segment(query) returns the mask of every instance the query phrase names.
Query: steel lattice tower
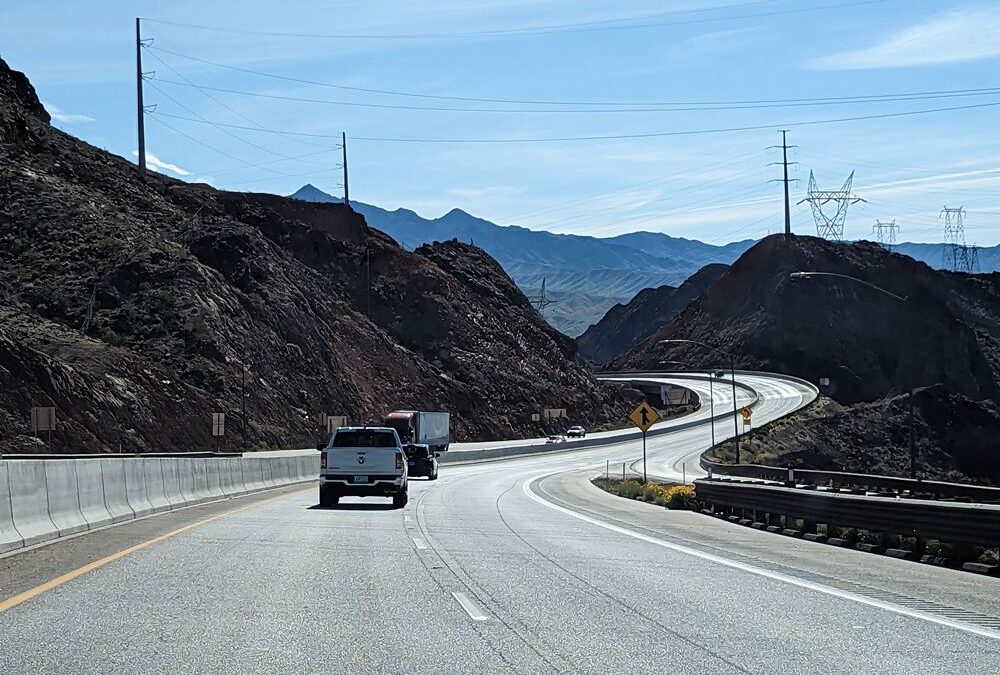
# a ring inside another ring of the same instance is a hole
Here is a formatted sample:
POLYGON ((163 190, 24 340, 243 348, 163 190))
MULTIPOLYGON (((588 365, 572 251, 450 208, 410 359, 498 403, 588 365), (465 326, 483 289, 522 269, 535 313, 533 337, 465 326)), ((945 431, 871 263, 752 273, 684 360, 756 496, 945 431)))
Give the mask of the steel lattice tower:
POLYGON ((876 242, 884 248, 891 251, 897 241, 898 226, 894 219, 885 223, 878 219, 873 227, 873 235, 876 242))
POLYGON ((835 241, 842 241, 847 212, 849 205, 866 201, 860 197, 851 194, 854 173, 853 170, 840 190, 819 190, 813 173, 811 170, 809 182, 807 197, 798 203, 808 202, 811 206, 819 237, 835 241), (836 204, 836 212, 828 217, 823 211, 823 206, 832 202, 836 204))
POLYGON ((952 271, 962 270, 966 265, 968 254, 965 250, 964 223, 965 214, 964 207, 952 208, 945 206, 939 215, 944 219, 944 243, 942 267, 952 271))

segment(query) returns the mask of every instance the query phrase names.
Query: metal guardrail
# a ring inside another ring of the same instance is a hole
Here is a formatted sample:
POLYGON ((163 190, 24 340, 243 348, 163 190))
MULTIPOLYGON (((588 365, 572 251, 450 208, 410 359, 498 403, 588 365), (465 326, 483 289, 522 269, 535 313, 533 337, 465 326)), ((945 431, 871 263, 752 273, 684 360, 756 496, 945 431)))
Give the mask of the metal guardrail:
POLYGON ((858 495, 824 493, 779 486, 711 480, 696 480, 695 485, 697 499, 709 504, 770 514, 780 514, 814 522, 897 534, 996 547, 1000 539, 1000 505, 974 504, 925 500, 900 500, 858 495))
MULTIPOLYGON (((987 486, 876 475, 794 468, 794 482, 807 488, 826 486, 839 489, 847 488, 875 492, 891 493, 895 496, 903 494, 931 496, 935 499, 966 499, 985 503, 1000 502, 1000 488, 987 486)), ((701 456, 700 464, 703 469, 712 471, 713 475, 722 475, 784 483, 788 483, 789 469, 785 467, 745 464, 734 465, 712 461, 701 456)))

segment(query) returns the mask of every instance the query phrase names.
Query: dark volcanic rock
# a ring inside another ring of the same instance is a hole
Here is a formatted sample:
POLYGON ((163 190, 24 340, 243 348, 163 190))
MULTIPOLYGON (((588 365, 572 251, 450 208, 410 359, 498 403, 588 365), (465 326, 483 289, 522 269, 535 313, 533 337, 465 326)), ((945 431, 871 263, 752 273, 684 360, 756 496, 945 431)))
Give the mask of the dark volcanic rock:
POLYGON ((794 374, 814 382, 828 376, 832 385, 828 393, 842 403, 870 400, 941 382, 950 390, 976 400, 997 397, 996 373, 1000 365, 1000 274, 974 275, 936 271, 908 257, 886 251, 872 243, 841 244, 810 237, 772 235, 751 248, 708 291, 648 339, 613 362, 618 368, 653 368, 662 360, 721 360, 695 346, 658 344, 664 338, 689 338, 712 344, 735 354, 737 366, 794 374), (788 278, 794 271, 826 271, 858 277, 906 298, 904 302, 857 282, 833 277, 788 278))
POLYGON ((29 407, 56 405, 60 428, 54 439, 57 451, 160 450, 210 449, 211 412, 226 412, 229 444, 239 448, 245 372, 249 443, 254 446, 311 446, 323 413, 347 415, 352 422, 373 422, 395 407, 451 410, 455 440, 497 438, 537 432, 529 416, 543 407, 566 407, 574 423, 594 424, 619 416, 617 391, 595 382, 575 359, 573 343, 547 326, 497 264, 477 248, 451 243, 433 245, 409 254, 343 204, 313 204, 267 195, 220 192, 203 185, 190 185, 153 173, 142 183, 131 164, 52 128, 27 80, 0 61, 0 358, 0 444, 6 447, 34 447, 26 435, 29 407))
POLYGON ((599 322, 589 327, 576 341, 582 356, 601 365, 627 351, 652 334, 686 307, 689 303, 703 294, 712 283, 730 268, 726 264, 711 264, 702 268, 678 287, 667 285, 642 290, 627 304, 618 304, 611 308, 599 322))
MULTIPOLYGON (((845 407, 826 400, 788 420, 772 424, 755 432, 753 445, 758 461, 773 465, 897 476, 910 476, 910 399, 908 395, 845 407)), ((963 396, 947 392, 942 385, 916 390, 913 399, 912 423, 918 471, 925 479, 954 481, 971 481, 1000 485, 1000 454, 996 450, 996 439, 1000 433, 1000 409, 991 401, 973 401, 963 396)))

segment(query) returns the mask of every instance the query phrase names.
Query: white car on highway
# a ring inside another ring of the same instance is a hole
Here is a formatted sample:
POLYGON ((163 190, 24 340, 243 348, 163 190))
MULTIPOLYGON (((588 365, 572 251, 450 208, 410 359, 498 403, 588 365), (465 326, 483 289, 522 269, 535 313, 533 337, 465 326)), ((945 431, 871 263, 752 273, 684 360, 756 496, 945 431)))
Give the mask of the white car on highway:
POLYGON ((341 496, 380 496, 391 497, 394 508, 402 508, 408 501, 408 463, 396 431, 388 427, 341 427, 334 432, 326 446, 321 448, 319 499, 321 506, 331 506, 337 504, 341 496))

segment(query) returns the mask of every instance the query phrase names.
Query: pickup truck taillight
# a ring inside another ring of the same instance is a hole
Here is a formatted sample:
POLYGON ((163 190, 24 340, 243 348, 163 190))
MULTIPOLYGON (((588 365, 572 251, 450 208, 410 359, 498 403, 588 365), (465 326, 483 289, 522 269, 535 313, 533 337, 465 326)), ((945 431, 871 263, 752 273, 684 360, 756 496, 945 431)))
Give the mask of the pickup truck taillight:
POLYGON ((395 469, 399 470, 403 469, 405 460, 404 455, 401 453, 397 452, 395 458, 395 469))
POLYGON ((323 469, 327 468, 327 454, 325 451, 321 452, 321 469, 323 469))

